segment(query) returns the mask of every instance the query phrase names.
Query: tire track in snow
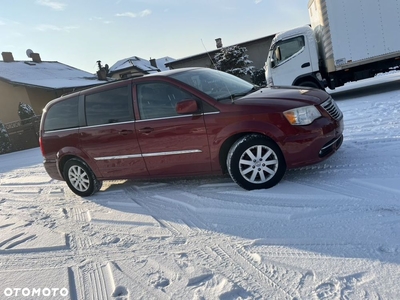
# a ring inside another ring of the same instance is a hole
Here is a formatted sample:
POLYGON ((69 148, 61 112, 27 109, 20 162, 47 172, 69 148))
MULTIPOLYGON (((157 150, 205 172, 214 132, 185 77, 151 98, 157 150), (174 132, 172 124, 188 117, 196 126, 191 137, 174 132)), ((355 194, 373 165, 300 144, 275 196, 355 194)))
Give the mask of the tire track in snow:
POLYGON ((82 208, 78 207, 74 207, 69 210, 73 220, 74 220, 81 223, 88 223, 89 221, 88 211, 82 208))
MULTIPOLYGON (((135 186, 128 189, 128 193, 136 203, 142 207, 156 220, 164 227, 168 229, 174 237, 175 243, 185 243, 187 237, 197 235, 201 231, 197 223, 204 228, 207 224, 199 218, 192 210, 188 208, 185 204, 168 197, 150 193, 149 194, 147 185, 145 194, 142 188, 135 186), (180 215, 176 215, 176 211, 180 211, 180 215)), ((182 192, 177 192, 179 196, 182 192)), ((162 186, 165 190, 165 185, 162 186)))
MULTIPOLYGON (((209 232, 205 230, 202 234, 203 246, 201 250, 194 250, 194 253, 205 263, 213 266, 213 272, 222 274, 232 282, 244 289, 248 288, 249 280, 243 281, 239 278, 250 277, 254 278, 256 287, 251 287, 250 290, 255 293, 253 297, 260 299, 265 295, 279 291, 280 297, 292 299, 297 297, 296 289, 303 274, 288 270, 282 270, 282 277, 288 274, 294 274, 295 279, 292 285, 292 290, 288 290, 284 285, 279 282, 282 280, 277 274, 278 267, 272 267, 272 273, 266 272, 267 267, 262 268, 254 262, 244 248, 239 248, 236 250, 228 246, 219 245, 215 247, 215 242, 219 239, 211 238, 206 238, 209 232), (230 270, 234 269, 239 270, 238 274, 227 272, 215 261, 223 261, 231 266, 225 268, 230 270)), ((141 195, 136 194, 136 202, 141 205, 147 208, 158 221, 169 229, 173 235, 175 240, 179 238, 183 239, 188 237, 192 234, 199 234, 198 230, 192 230, 188 222, 184 222, 180 219, 176 219, 177 222, 166 221, 164 216, 168 215, 165 203, 168 203, 169 209, 175 212, 178 210, 183 213, 191 220, 195 217, 198 221, 198 215, 195 214, 196 208, 168 197, 156 195, 151 195, 147 193, 145 198, 141 195), (163 219, 158 215, 164 215, 163 219)), ((177 192, 176 197, 198 197, 195 195, 190 195, 186 192, 177 192)), ((209 280, 210 276, 202 276, 196 285, 201 285, 203 281, 209 280)), ((137 193, 138 189, 134 189, 133 194, 137 193)), ((205 222, 202 222, 201 226, 205 226, 205 222)))
POLYGON ((100 300, 105 300, 109 299, 109 295, 113 293, 112 287, 115 286, 110 268, 106 264, 105 266, 99 263, 90 263, 78 268, 78 282, 80 282, 81 291, 78 290, 76 293, 82 295, 81 299, 100 300))
POLYGON ((267 265, 256 262, 251 255, 241 246, 237 246, 232 247, 227 244, 220 243, 216 245, 212 243, 208 243, 200 249, 193 251, 197 256, 211 266, 213 272, 222 274, 237 285, 252 293, 252 299, 265 299, 266 296, 271 299, 297 299, 299 295, 297 290, 300 280, 303 276, 300 272, 271 264, 267 265))

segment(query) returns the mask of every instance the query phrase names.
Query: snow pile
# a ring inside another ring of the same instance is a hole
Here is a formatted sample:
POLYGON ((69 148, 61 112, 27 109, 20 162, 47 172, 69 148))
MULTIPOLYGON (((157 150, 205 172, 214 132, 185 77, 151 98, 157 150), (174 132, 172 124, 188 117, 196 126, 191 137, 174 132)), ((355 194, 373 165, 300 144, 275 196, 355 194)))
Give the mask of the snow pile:
POLYGON ((269 190, 244 191, 226 177, 149 181, 143 182, 119 181, 105 182, 101 191, 90 198, 80 198, 69 191, 65 183, 52 180, 45 173, 39 148, 0 155, 0 299, 13 293, 9 298, 20 299, 14 295, 19 288, 27 294, 39 289, 57 289, 58 297, 68 289, 68 296, 55 299, 206 299, 397 299, 400 294, 400 151, 400 124, 398 116, 400 109, 399 72, 341 88, 332 93, 345 116, 345 138, 342 148, 332 157, 323 163, 287 172, 281 183, 269 190))

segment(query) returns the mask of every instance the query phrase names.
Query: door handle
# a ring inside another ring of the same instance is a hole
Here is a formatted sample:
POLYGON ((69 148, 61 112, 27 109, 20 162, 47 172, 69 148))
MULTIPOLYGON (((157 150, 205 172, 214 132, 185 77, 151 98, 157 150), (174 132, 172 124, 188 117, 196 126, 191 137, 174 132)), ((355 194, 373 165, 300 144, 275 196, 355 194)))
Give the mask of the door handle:
POLYGON ((117 133, 120 135, 128 135, 133 133, 133 130, 122 130, 117 133))
POLYGON ((310 62, 309 62, 302 64, 301 68, 305 68, 310 66, 310 62))
POLYGON ((148 127, 143 128, 139 129, 139 132, 142 133, 149 133, 155 130, 153 129, 155 128, 148 127))

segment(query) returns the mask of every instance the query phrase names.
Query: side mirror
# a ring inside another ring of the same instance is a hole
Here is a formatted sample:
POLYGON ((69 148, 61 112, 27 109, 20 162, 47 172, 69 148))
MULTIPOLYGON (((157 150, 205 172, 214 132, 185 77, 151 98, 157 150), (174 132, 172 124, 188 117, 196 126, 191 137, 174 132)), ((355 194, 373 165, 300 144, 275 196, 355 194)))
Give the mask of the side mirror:
POLYGON ((193 114, 197 112, 198 112, 199 108, 197 101, 192 99, 188 99, 190 100, 185 100, 181 101, 176 104, 176 112, 179 114, 193 114))
POLYGON ((270 68, 274 68, 275 66, 276 65, 274 60, 272 59, 271 58, 270 64, 270 68))

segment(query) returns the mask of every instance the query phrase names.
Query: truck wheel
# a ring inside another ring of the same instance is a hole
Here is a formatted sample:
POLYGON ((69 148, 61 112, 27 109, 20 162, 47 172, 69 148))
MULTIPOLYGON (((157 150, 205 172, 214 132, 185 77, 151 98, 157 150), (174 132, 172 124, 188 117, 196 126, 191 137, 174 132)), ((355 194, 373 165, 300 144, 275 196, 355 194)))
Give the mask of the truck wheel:
POLYGON ((301 82, 298 86, 307 87, 315 88, 317 89, 321 89, 320 86, 318 86, 315 82, 311 81, 303 81, 305 82, 301 82))
POLYGON ((102 183, 101 181, 97 180, 94 174, 87 164, 81 160, 76 158, 72 158, 65 163, 63 171, 64 179, 66 180, 67 184, 72 191, 79 196, 83 197, 90 196, 100 190, 102 183))
POLYGON ((228 153, 227 160, 227 166, 230 176, 238 185, 247 190, 271 188, 280 182, 286 171, 286 164, 282 153, 278 146, 272 141, 263 136, 254 134, 243 137, 234 143, 228 153))

